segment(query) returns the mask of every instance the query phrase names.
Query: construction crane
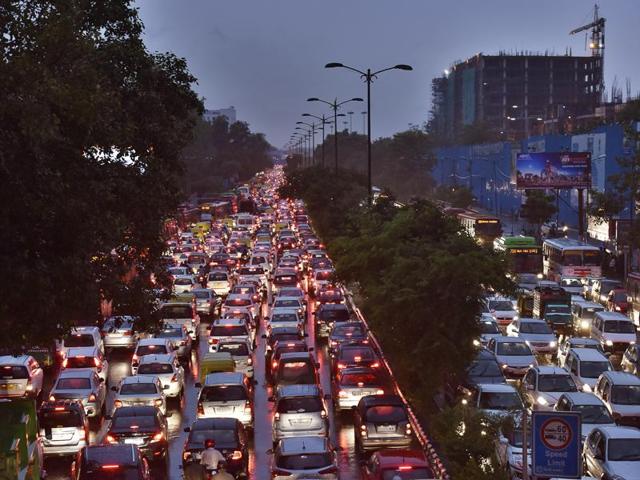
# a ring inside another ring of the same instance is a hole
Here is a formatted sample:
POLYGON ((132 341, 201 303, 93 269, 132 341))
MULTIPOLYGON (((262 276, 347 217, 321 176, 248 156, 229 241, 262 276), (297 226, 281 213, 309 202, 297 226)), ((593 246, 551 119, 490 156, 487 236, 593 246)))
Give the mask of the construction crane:
POLYGON ((589 48, 593 57, 600 57, 601 76, 600 79, 599 92, 601 96, 604 91, 604 59, 605 37, 605 25, 606 19, 599 16, 599 6, 596 4, 594 8, 594 14, 593 21, 590 23, 577 28, 569 32, 570 36, 591 29, 591 36, 589 44, 589 48))

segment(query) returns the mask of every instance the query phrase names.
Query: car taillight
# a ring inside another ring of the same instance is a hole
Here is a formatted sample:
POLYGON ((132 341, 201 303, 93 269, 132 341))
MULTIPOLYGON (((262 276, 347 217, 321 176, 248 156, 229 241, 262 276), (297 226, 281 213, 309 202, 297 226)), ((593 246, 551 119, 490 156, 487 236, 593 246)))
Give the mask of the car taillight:
POLYGON ((66 368, 68 364, 68 359, 65 358, 62 363, 62 368, 66 368))
POLYGON ((272 368, 274 368, 274 369, 278 367, 278 361, 275 361, 275 359, 272 363, 272 368))
POLYGON ((274 420, 277 421, 280 419, 280 415, 277 411, 274 415, 274 420))
POLYGON ((133 332, 129 330, 122 333, 125 336, 132 336, 133 332))
POLYGON ((412 434, 411 425, 409 424, 407 424, 405 428, 405 433, 408 437, 409 436, 412 434))
POLYGON ((119 442, 111 435, 107 435, 105 438, 106 442, 108 443, 115 444, 119 442))
POLYGON ((164 435, 163 432, 159 432, 152 437, 151 442, 159 442, 163 440, 164 439, 164 435))
POLYGON ((247 360, 247 364, 251 366, 253 364, 253 360, 250 356, 247 360))
POLYGON ((360 430, 361 430, 361 434, 362 436, 366 436, 367 434, 367 427, 365 425, 361 425, 360 430))
POLYGON ((209 338, 209 344, 212 345, 217 344, 219 340, 215 338, 209 338))
POLYGON ((321 412, 321 418, 327 418, 327 414, 326 410, 323 409, 321 412))
POLYGON ((123 404, 121 400, 115 400, 114 403, 114 407, 117 408, 122 407, 123 404))
POLYGON ((338 369, 342 369, 346 368, 346 365, 342 363, 338 363, 337 366, 338 369))
POLYGON ((138 355, 134 354, 132 358, 132 365, 138 365, 139 359, 138 355))
POLYGON ((170 381, 173 382, 177 382, 178 380, 177 374, 174 374, 171 379, 170 381))
POLYGON ((412 470, 413 467, 408 465, 402 465, 404 466, 400 466, 396 469, 399 471, 408 471, 412 470))
POLYGON ((379 362, 373 362, 375 363, 371 364, 371 367, 374 368, 379 368, 380 365, 379 362))
POLYGON ((96 402, 97 398, 95 394, 96 393, 91 393, 88 398, 88 401, 91 402, 96 402))
POLYGON ((252 408, 251 405, 250 401, 246 401, 244 409, 245 413, 250 413, 252 408))
POLYGON ((243 456, 242 451, 236 450, 230 455, 230 459, 233 460, 240 460, 242 457, 243 456))
POLYGON ((157 407, 161 407, 163 404, 163 403, 162 399, 155 399, 154 401, 154 405, 157 407))
POLYGON ((338 394, 339 397, 342 398, 346 398, 350 395, 347 392, 340 390, 338 394))
POLYGON ((385 392, 383 391, 385 390, 379 389, 376 391, 376 395, 384 395, 385 392))
POLYGON ((54 395, 50 395, 49 400, 50 401, 52 402, 55 401, 55 397, 54 395))
POLYGON ((203 404, 202 402, 198 402, 198 414, 204 414, 204 409, 203 404))

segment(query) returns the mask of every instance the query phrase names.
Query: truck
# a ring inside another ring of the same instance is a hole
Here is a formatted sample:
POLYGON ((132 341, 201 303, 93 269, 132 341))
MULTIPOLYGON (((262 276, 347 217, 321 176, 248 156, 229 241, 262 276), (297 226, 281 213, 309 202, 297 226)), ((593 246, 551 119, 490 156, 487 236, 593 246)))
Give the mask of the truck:
POLYGON ((537 286, 533 292, 533 316, 545 320, 556 334, 569 335, 572 331, 571 294, 561 287, 551 286, 537 286))
POLYGON ((44 478, 42 446, 38 434, 36 406, 35 399, 0 399, 0 418, 2 418, 2 427, 0 431, 0 480, 40 480, 44 478))

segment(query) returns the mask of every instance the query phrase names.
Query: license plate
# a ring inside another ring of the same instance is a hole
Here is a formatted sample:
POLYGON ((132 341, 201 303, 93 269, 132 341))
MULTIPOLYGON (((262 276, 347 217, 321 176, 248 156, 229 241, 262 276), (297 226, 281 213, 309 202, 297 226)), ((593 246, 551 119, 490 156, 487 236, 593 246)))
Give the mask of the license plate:
POLYGON ((307 425, 311 423, 311 420, 309 419, 294 419, 290 420, 290 422, 291 425, 307 425))
POLYGON ((377 428, 377 430, 378 432, 385 433, 395 432, 396 430, 396 426, 394 425, 382 425, 377 428))
POLYGON ((126 438, 124 441, 125 444, 128 444, 141 445, 144 443, 144 439, 142 438, 126 438))

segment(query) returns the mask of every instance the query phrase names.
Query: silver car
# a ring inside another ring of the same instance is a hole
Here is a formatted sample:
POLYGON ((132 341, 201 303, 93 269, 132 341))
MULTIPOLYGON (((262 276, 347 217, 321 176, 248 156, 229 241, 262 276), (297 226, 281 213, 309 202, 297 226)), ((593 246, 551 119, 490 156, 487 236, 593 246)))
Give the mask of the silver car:
POLYGON ((324 437, 293 437, 280 439, 274 451, 272 465, 272 480, 291 480, 309 478, 328 480, 338 480, 338 471, 336 454, 328 438, 324 437))
POLYGON ((336 375, 332 383, 335 406, 336 411, 351 410, 357 406, 361 398, 371 395, 380 395, 384 394, 384 382, 379 371, 369 367, 353 367, 339 370, 336 375))
POLYGON ((153 377, 141 376, 130 376, 122 379, 119 385, 111 388, 112 391, 116 392, 113 409, 114 410, 122 406, 129 406, 148 405, 157 407, 164 416, 167 410, 166 399, 163 386, 157 376, 153 377))
POLYGON ((117 348, 126 349, 134 349, 138 340, 138 335, 135 331, 135 327, 136 317, 130 316, 114 316, 106 319, 101 330, 103 338, 105 349, 113 349, 117 348))
POLYGON ((44 457, 74 455, 89 443, 89 427, 84 408, 80 402, 72 400, 61 400, 52 402, 44 402, 38 411, 38 422, 44 457))
POLYGON ((106 396, 106 387, 94 369, 88 368, 73 369, 61 371, 53 387, 50 392, 49 401, 66 400, 78 400, 83 406, 88 417, 94 417, 99 418, 103 413, 106 396))
POLYGON ((137 373, 138 377, 146 377, 153 381, 154 376, 159 379, 166 396, 174 398, 182 398, 184 393, 185 381, 185 373, 183 368, 177 360, 175 353, 156 355, 146 355, 141 358, 137 373))
POLYGON ((277 442, 280 438, 300 436, 319 436, 324 437, 328 435, 328 419, 327 410, 322 393, 319 387, 315 385, 287 385, 278 389, 275 396, 268 399, 275 402, 273 426, 273 441, 277 442))
POLYGON ((176 350, 178 358, 187 362, 190 360, 193 343, 189 335, 185 326, 181 324, 177 324, 165 323, 163 329, 154 334, 154 338, 168 339, 173 345, 176 350))
POLYGON ((200 314, 212 318, 215 314, 220 301, 212 289, 198 288, 192 290, 196 305, 196 311, 200 314))
POLYGON ((204 385, 197 383, 196 387, 201 388, 198 401, 198 409, 197 414, 198 418, 210 418, 229 417, 238 419, 247 427, 253 427, 253 413, 252 402, 253 396, 251 383, 242 373, 234 372, 224 372, 220 373, 211 373, 206 376, 204 385))
POLYGON ((229 352, 235 362, 235 371, 243 373, 249 378, 253 378, 254 372, 251 343, 247 340, 223 340, 213 346, 215 352, 229 352))
POLYGON ((586 473, 598 479, 637 479, 640 468, 640 430, 629 427, 605 426, 593 429, 586 439, 583 450, 583 462, 585 466, 586 473))

